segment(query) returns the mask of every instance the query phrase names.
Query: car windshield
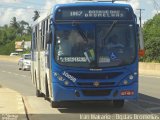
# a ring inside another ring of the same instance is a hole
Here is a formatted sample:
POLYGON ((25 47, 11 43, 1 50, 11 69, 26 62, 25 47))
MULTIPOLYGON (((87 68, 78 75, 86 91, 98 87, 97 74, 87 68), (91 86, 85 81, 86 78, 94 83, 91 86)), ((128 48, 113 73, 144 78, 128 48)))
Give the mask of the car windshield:
POLYGON ((31 59, 31 55, 26 55, 25 54, 24 59, 30 60, 31 59))
POLYGON ((111 67, 120 66, 132 63, 135 57, 135 45, 134 32, 133 25, 131 24, 115 24, 113 27, 113 23, 109 24, 98 24, 96 25, 90 24, 70 25, 58 25, 56 29, 56 33, 55 52, 55 57, 58 64, 67 66, 78 67, 95 67, 99 68, 106 67, 111 67))

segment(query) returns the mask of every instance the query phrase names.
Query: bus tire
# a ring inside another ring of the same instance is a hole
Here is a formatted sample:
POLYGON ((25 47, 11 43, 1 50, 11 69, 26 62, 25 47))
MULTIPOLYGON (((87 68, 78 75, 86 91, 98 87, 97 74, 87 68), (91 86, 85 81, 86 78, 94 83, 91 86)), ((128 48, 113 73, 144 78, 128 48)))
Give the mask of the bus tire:
POLYGON ((36 96, 39 97, 43 97, 43 95, 40 91, 40 90, 37 89, 36 92, 36 96))
POLYGON ((35 73, 35 79, 36 91, 36 96, 39 97, 43 97, 43 95, 39 89, 38 91, 37 84, 37 78, 35 73))
POLYGON ((50 100, 50 104, 52 108, 58 108, 59 106, 58 102, 57 102, 50 100))
POLYGON ((113 106, 116 108, 122 108, 124 105, 124 100, 113 100, 113 106))
POLYGON ((46 87, 46 92, 44 96, 45 101, 46 100, 49 100, 49 92, 47 79, 46 77, 45 87, 46 85, 45 89, 46 87))

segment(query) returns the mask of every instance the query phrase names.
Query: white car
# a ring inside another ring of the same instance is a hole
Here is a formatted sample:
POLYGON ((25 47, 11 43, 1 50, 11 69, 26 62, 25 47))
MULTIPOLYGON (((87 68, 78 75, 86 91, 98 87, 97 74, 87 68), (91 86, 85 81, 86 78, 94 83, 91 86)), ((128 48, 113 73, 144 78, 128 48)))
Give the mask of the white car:
POLYGON ((16 53, 10 53, 10 56, 18 56, 20 54, 16 53))
POLYGON ((18 62, 19 70, 30 70, 31 66, 31 54, 24 54, 23 53, 22 58, 20 58, 18 62))

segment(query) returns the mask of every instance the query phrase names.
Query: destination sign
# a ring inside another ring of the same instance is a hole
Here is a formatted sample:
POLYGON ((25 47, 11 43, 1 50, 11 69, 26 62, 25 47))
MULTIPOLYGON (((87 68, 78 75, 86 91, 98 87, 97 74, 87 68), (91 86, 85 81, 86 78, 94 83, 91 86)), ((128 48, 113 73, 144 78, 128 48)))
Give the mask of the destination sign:
POLYGON ((129 17, 128 14, 128 10, 124 9, 105 9, 107 8, 99 9, 95 9, 91 8, 93 9, 59 9, 56 14, 56 20, 100 20, 115 19, 127 19, 129 17))

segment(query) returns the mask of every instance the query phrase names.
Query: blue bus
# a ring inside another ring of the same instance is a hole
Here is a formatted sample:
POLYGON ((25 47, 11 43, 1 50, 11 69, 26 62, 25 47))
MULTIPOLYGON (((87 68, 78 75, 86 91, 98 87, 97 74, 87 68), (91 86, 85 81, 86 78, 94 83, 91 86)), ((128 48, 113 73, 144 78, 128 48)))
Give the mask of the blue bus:
POLYGON ((123 107, 125 100, 136 100, 138 96, 138 67, 139 51, 142 53, 143 49, 139 50, 142 36, 141 35, 136 16, 131 6, 127 4, 112 3, 106 2, 77 2, 79 3, 59 4, 55 5, 47 16, 39 19, 34 23, 32 35, 32 62, 31 66, 32 80, 36 88, 36 94, 38 97, 42 96, 46 99, 49 99, 52 107, 57 107, 65 101, 113 101, 113 106, 118 107, 123 107))

